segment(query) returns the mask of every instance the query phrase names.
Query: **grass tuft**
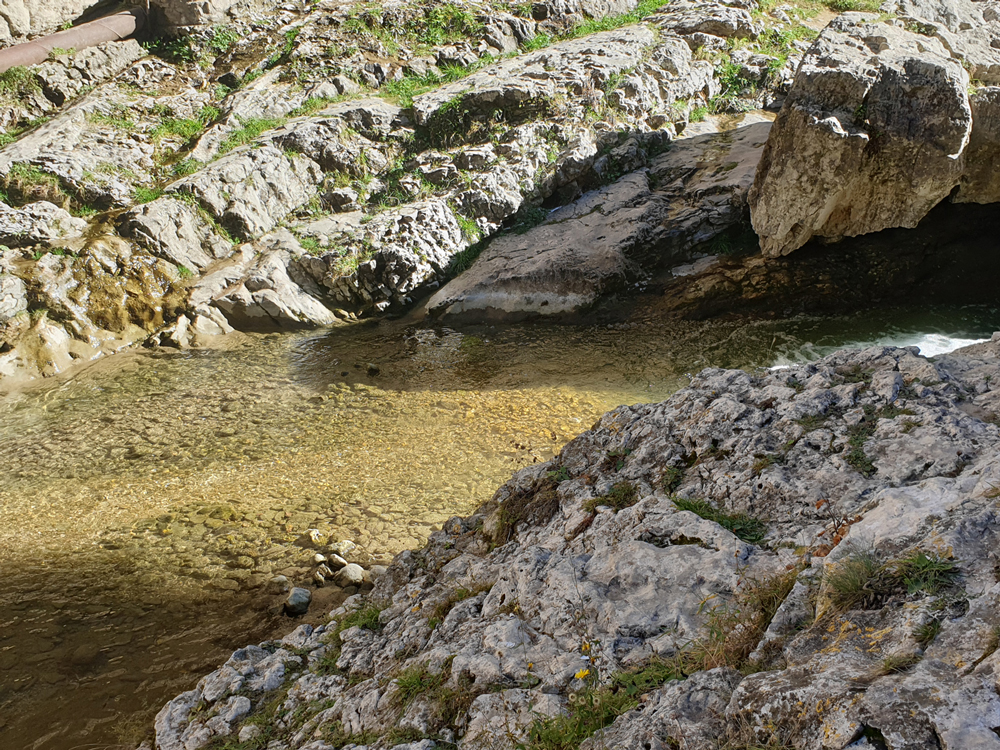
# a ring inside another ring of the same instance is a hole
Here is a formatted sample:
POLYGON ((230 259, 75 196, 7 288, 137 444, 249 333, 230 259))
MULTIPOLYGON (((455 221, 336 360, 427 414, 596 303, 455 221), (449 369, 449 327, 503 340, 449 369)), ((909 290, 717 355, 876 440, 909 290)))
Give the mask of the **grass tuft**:
POLYGON ((717 523, 725 528, 744 541, 750 544, 759 544, 766 537, 767 525, 762 521, 742 512, 730 514, 716 508, 706 501, 674 497, 672 500, 677 509, 691 511, 703 518, 717 523))

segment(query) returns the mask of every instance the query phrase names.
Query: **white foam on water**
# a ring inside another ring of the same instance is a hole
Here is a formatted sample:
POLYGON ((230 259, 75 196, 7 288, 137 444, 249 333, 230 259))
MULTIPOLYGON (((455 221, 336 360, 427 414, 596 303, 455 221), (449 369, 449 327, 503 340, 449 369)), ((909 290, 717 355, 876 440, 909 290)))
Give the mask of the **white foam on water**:
POLYGON ((942 334, 935 334, 916 334, 904 338, 902 342, 883 342, 887 344, 901 347, 910 346, 917 346, 920 350, 921 356, 932 357, 952 352, 960 348, 990 341, 989 337, 974 339, 953 337, 942 334))
POLYGON ((990 341, 990 338, 965 338, 937 333, 900 332, 873 340, 850 341, 838 346, 819 346, 811 344, 804 345, 791 355, 780 355, 775 358, 774 363, 769 369, 773 371, 784 369, 824 357, 844 349, 862 349, 874 346, 918 347, 922 356, 931 357, 949 353, 964 347, 990 341))

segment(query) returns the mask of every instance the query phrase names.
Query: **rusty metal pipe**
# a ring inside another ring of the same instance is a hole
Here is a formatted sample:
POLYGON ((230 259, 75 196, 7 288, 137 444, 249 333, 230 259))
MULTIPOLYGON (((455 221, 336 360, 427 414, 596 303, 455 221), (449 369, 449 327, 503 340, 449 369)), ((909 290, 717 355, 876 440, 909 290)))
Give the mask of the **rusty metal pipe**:
POLYGON ((41 38, 0 50, 0 73, 16 66, 32 66, 46 61, 53 49, 82 49, 110 41, 119 41, 130 37, 143 27, 146 19, 146 11, 140 8, 119 13, 41 38))

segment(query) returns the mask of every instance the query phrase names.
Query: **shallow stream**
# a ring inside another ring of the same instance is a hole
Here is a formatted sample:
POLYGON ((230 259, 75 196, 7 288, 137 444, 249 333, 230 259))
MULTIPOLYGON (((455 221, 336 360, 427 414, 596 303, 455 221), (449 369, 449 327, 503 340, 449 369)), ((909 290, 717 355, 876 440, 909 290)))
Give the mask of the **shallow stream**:
MULTIPOLYGON (((297 581, 307 576, 310 552, 294 543, 309 528, 358 543, 363 559, 380 561, 422 542, 435 525, 476 508, 517 468, 549 458, 605 411, 619 404, 663 400, 705 366, 748 368, 803 361, 852 343, 890 343, 946 350, 1000 330, 1000 311, 981 307, 871 311, 847 317, 683 322, 645 312, 640 304, 624 321, 573 326, 533 325, 462 330, 413 328, 404 322, 371 322, 319 333, 233 337, 227 349, 177 352, 135 350, 64 378, 0 397, 0 748, 46 750, 135 746, 159 706, 212 669, 234 648, 291 630, 295 623, 275 613, 280 597, 266 583, 279 572, 297 581)), ((321 617, 324 603, 321 589, 310 616, 321 617)))

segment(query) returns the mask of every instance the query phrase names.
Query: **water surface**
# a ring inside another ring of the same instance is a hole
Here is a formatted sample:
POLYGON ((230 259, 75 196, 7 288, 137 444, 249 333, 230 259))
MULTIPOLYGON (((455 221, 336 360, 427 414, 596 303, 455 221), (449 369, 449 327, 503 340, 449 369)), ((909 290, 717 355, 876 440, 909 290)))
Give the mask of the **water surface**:
POLYGON ((639 304, 626 319, 607 324, 428 329, 383 320, 315 334, 240 336, 227 351, 133 351, 68 377, 0 397, 0 705, 0 747, 60 750, 135 742, 159 705, 215 667, 234 648, 291 629, 295 624, 274 611, 281 597, 266 586, 275 573, 305 580, 311 552, 295 544, 306 529, 317 528, 332 539, 353 539, 364 560, 387 560, 398 551, 421 544, 431 530, 450 516, 474 511, 516 469, 549 458, 608 409, 620 404, 663 400, 705 366, 754 368, 803 361, 852 343, 932 344, 939 349, 1000 330, 1000 315, 992 308, 891 309, 840 317, 688 322, 646 314, 639 304))

